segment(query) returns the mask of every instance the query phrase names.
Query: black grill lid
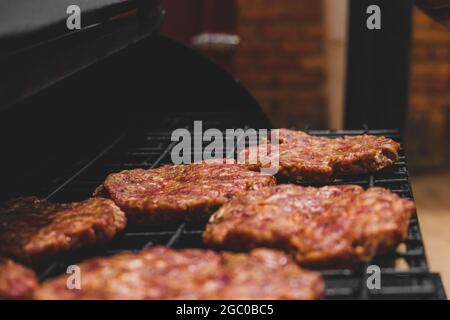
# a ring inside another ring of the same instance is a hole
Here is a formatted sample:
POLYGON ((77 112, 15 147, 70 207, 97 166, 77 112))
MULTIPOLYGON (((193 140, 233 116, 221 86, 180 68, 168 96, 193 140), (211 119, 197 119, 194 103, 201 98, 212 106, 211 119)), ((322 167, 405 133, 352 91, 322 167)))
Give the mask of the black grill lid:
POLYGON ((68 77, 116 53, 145 38, 157 33, 162 22, 163 16, 158 0, 37 0, 20 0, 8 1, 0 1, 0 112, 16 105, 21 101, 34 95, 68 77), (79 5, 81 12, 81 30, 69 30, 65 24, 69 15, 66 8, 73 4, 79 5))
POLYGON ((71 0, 15 0, 13 1, 4 1, 0 2, 0 47, 2 51, 7 50, 15 50, 40 43, 71 32, 66 26, 66 20, 69 15, 66 13, 68 6, 75 4, 79 6, 81 10, 81 24, 83 28, 105 21, 112 17, 133 9, 142 1, 134 0, 79 0, 75 1, 71 0))

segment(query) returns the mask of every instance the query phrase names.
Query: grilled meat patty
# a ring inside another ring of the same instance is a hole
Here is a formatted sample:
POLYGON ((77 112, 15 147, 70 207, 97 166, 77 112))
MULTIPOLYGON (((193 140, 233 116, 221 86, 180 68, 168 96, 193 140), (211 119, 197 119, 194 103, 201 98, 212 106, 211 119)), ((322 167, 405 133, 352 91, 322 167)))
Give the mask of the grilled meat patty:
MULTIPOLYGON (((400 145, 396 142, 382 136, 362 135, 331 138, 312 136, 300 131, 284 129, 279 129, 279 174, 292 180, 304 180, 331 181, 336 176, 344 174, 358 174, 377 171, 392 165, 398 158, 398 152, 400 145)), ((245 159, 249 169, 256 170, 265 166, 257 155, 259 146, 255 145, 243 150, 240 155, 240 159, 245 159)), ((261 143, 266 143, 270 151, 270 140, 266 139, 261 143)))
POLYGON ((282 249, 292 254, 303 267, 328 269, 344 267, 354 267, 369 260, 376 254, 395 247, 407 237, 409 220, 415 209, 414 202, 399 197, 387 189, 379 188, 364 189, 356 185, 328 186, 319 188, 290 185, 280 185, 250 192, 241 197, 234 199, 213 214, 203 236, 205 244, 211 247, 239 251, 245 251, 257 247, 269 247, 282 249))
POLYGON ((34 271, 19 264, 8 258, 0 257, 0 299, 14 300, 19 299, 30 299, 34 290, 37 286, 38 282, 34 271))
POLYGON ((281 252, 267 249, 255 249, 248 254, 218 253, 212 251, 195 249, 176 250, 164 247, 156 247, 136 253, 126 253, 104 258, 94 258, 80 264, 81 278, 81 290, 70 290, 66 288, 67 275, 45 281, 35 293, 35 299, 318 299, 324 296, 324 284, 320 274, 303 270, 287 255, 281 252))
POLYGON ((33 197, 25 197, 7 201, 0 209, 0 255, 7 256, 28 264, 38 263, 58 253, 85 246, 105 242, 113 238, 116 233, 124 228, 126 224, 126 216, 111 200, 98 198, 90 199, 82 202, 62 204, 53 203, 33 197))
POLYGON ((276 181, 274 177, 245 169, 236 164, 210 163, 196 163, 189 165, 169 165, 147 170, 141 169, 128 170, 109 175, 101 187, 96 191, 95 195, 105 196, 112 199, 127 215, 130 224, 139 225, 159 225, 175 223, 186 221, 206 221, 213 212, 232 197, 244 191, 254 190, 267 186, 275 185, 276 181))

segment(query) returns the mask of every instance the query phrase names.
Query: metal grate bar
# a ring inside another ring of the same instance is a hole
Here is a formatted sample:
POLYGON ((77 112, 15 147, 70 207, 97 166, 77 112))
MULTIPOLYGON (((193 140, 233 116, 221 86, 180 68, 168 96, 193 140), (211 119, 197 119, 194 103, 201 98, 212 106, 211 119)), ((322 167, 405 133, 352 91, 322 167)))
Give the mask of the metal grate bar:
POLYGON ((71 182, 74 180, 83 172, 99 159, 104 155, 124 137, 125 133, 123 133, 95 157, 77 172, 68 179, 52 192, 44 199, 48 200, 51 199, 54 195, 60 191, 71 182))
POLYGON ((176 231, 169 240, 166 245, 170 247, 174 246, 175 243, 180 239, 181 239, 182 235, 186 225, 185 224, 181 224, 177 229, 176 231))

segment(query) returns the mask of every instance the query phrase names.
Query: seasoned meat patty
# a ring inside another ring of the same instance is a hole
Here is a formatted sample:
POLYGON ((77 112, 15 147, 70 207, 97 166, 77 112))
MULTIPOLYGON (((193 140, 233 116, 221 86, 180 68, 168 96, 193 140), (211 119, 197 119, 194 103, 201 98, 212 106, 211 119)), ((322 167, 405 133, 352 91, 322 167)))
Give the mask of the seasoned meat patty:
POLYGON ((235 199, 223 206, 212 216, 203 236, 205 242, 208 246, 239 251, 245 251, 257 247, 269 247, 282 249, 291 253, 302 266, 313 268, 322 268, 329 269, 343 267, 354 267, 369 260, 376 254, 392 248, 407 237, 410 216, 415 212, 414 202, 399 197, 387 189, 379 188, 364 189, 356 185, 328 186, 319 188, 290 185, 280 185, 247 193, 246 195, 235 199))
POLYGON ((136 253, 125 253, 106 258, 95 258, 80 264, 81 278, 81 290, 66 290, 67 275, 45 281, 35 293, 35 299, 193 299, 318 299, 324 296, 324 284, 320 274, 303 270, 287 255, 281 252, 267 249, 255 249, 248 254, 218 253, 212 251, 194 249, 176 250, 164 247, 156 247, 136 253))
MULTIPOLYGON (((305 180, 330 181, 336 176, 344 174, 358 174, 378 171, 393 164, 398 158, 398 152, 400 145, 393 140, 380 136, 363 135, 339 137, 334 139, 309 135, 303 132, 284 129, 279 129, 279 174, 292 180, 305 180)), ((256 170, 265 166, 258 156, 258 145, 243 150, 240 156, 241 159, 245 159, 249 169, 256 170)), ((267 138, 261 143, 266 143, 270 151, 270 142, 267 138)))
POLYGON ((116 233, 124 228, 126 224, 126 216, 111 200, 98 198, 76 203, 60 204, 52 203, 32 197, 26 197, 7 201, 0 209, 0 255, 7 256, 28 264, 38 263, 58 253, 97 243, 105 242, 113 238, 116 233))
POLYGON ((170 165, 148 170, 140 169, 129 170, 109 175, 101 188, 94 194, 109 197, 127 214, 130 224, 139 225, 160 225, 192 220, 197 221, 206 221, 213 212, 232 197, 244 191, 255 190, 265 186, 276 185, 275 177, 247 170, 235 164, 211 163, 197 163, 189 165, 170 165))
POLYGON ((7 258, 0 257, 0 299, 16 300, 17 299, 30 299, 34 290, 37 286, 37 279, 35 273, 31 270, 7 258))

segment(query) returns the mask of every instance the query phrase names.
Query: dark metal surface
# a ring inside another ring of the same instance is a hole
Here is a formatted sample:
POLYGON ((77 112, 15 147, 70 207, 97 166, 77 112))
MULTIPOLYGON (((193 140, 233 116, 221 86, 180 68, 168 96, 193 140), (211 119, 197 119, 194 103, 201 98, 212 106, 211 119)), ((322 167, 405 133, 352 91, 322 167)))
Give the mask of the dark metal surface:
MULTIPOLYGON (((159 128, 142 128, 126 133, 104 149, 96 158, 46 190, 42 190, 52 201, 73 201, 87 198, 109 173, 132 168, 150 168, 171 162, 170 151, 174 143, 170 141, 170 131, 176 128, 192 128, 193 120, 203 120, 204 129, 211 127, 222 129, 237 127, 246 127, 245 118, 236 119, 234 114, 189 115, 189 113, 168 118, 161 122, 159 128)), ((446 299, 439 275, 429 272, 418 221, 416 217, 411 220, 408 240, 397 251, 377 257, 370 264, 381 266, 381 290, 367 290, 365 267, 355 271, 342 269, 323 272, 327 288, 327 298, 332 299, 446 299)), ((204 225, 186 223, 166 228, 152 228, 128 229, 118 236, 107 246, 64 255, 57 258, 54 262, 42 267, 40 273, 41 280, 64 272, 68 265, 96 255, 108 255, 126 251, 136 251, 156 245, 166 245, 177 248, 204 248, 201 237, 204 225)), ((364 187, 381 186, 389 189, 403 197, 412 198, 404 152, 400 150, 400 160, 392 167, 376 174, 342 177, 333 184, 357 184, 364 187)), ((356 130, 352 131, 310 131, 311 134, 331 137, 367 133, 386 136, 399 142, 400 136, 397 131, 387 130, 356 130)), ((323 185, 304 181, 299 184, 323 185)))
POLYGON ((81 28, 85 29, 97 24, 101 24, 118 15, 122 14, 127 11, 145 6, 147 8, 159 6, 159 0, 79 0, 75 2, 70 0, 42 0, 38 1, 32 0, 16 0, 12 1, 0 1, 0 56, 6 52, 19 50, 75 32, 73 30, 69 30, 66 25, 66 20, 69 16, 66 9, 71 5, 78 5, 81 11, 81 28))
POLYGON ((412 0, 393 1, 389 0, 350 0, 348 59, 347 68, 345 128, 350 129, 359 129, 364 124, 369 125, 371 129, 394 128, 402 130, 406 116, 409 80, 411 22, 412 18, 412 0), (366 26, 366 21, 370 15, 365 12, 370 5, 379 5, 381 12, 381 30, 369 30, 366 26))
POLYGON ((162 11, 158 8, 150 12, 140 8, 129 12, 119 18, 111 18, 84 28, 80 30, 71 31, 57 37, 49 38, 40 34, 32 37, 32 43, 21 38, 14 40, 14 47, 10 41, 6 43, 0 39, 0 96, 0 111, 10 108, 46 89, 79 72, 106 59, 140 41, 153 35, 157 34, 163 19, 162 11))

